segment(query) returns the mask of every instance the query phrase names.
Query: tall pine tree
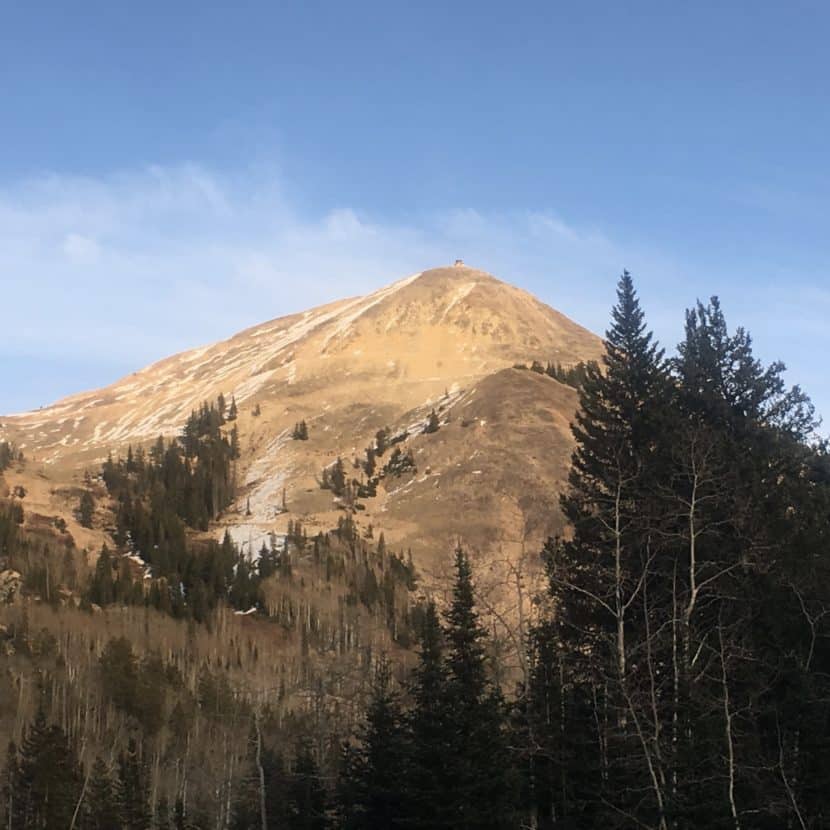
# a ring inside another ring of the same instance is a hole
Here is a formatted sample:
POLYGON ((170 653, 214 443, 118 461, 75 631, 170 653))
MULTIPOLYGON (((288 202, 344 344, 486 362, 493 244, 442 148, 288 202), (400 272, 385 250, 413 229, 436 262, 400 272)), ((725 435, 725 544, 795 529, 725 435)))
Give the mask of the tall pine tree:
POLYGON ((391 666, 384 659, 377 668, 365 724, 358 738, 358 747, 346 749, 345 774, 341 783, 343 806, 343 827, 358 830, 380 827, 392 829, 406 826, 402 820, 406 812, 404 798, 407 780, 406 761, 407 745, 397 693, 392 687, 391 666))
POLYGON ((456 574, 452 602, 445 615, 448 674, 446 696, 450 730, 446 738, 447 764, 447 785, 451 794, 451 820, 455 828, 514 828, 513 801, 514 777, 507 748, 505 707, 501 693, 490 680, 485 649, 486 634, 476 612, 471 565, 466 555, 460 548, 455 555, 456 574))
POLYGON ((407 717, 410 743, 406 783, 407 792, 406 806, 408 825, 417 828, 452 828, 454 819, 453 803, 455 798, 449 773, 450 763, 447 739, 454 727, 448 706, 448 675, 444 658, 444 637, 434 602, 429 602, 424 611, 420 634, 419 662, 413 673, 410 690, 413 706, 407 717))

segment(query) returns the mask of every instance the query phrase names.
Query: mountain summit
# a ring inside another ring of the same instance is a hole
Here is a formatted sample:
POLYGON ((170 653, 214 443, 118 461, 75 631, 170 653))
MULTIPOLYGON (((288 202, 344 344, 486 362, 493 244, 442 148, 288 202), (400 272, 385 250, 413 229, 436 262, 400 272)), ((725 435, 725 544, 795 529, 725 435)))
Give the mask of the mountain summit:
POLYGON ((409 276, 363 297, 347 299, 263 323, 223 341, 167 358, 100 390, 76 395, 34 412, 0 418, 0 439, 15 443, 29 459, 19 483, 29 491, 28 504, 42 514, 63 516, 79 542, 93 544, 105 538, 106 517, 100 518, 91 532, 73 522, 73 498, 87 470, 96 474, 107 455, 179 434, 191 411, 221 395, 236 406, 240 453, 236 471, 238 499, 220 518, 215 533, 229 529, 237 542, 256 547, 267 533, 284 533, 286 521, 300 519, 309 529, 336 526, 338 512, 356 507, 320 487, 322 470, 341 458, 350 478, 365 478, 365 450, 376 442, 378 431, 395 439, 405 463, 383 475, 375 495, 360 500, 357 516, 361 525, 383 531, 390 542, 412 549, 417 563, 427 571, 440 571, 448 549, 459 540, 484 557, 498 550, 510 556, 559 527, 557 501, 571 450, 569 424, 577 401, 574 390, 544 375, 511 367, 536 361, 570 365, 599 358, 602 340, 530 294, 477 269, 458 263, 409 276), (309 440, 291 440, 298 423, 305 423, 309 440))

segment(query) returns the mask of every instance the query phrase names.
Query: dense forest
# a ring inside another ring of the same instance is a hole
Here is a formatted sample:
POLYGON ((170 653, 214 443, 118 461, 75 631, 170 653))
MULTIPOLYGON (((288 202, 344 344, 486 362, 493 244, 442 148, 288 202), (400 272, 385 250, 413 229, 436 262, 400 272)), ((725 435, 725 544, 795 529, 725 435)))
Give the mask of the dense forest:
MULTIPOLYGON (((717 298, 689 310, 676 356, 666 358, 649 331, 628 273, 621 278, 602 365, 530 367, 578 388, 580 403, 569 484, 561 500, 571 531, 540 550, 548 588, 525 644, 527 669, 517 686, 499 686, 493 638, 477 602, 475 560, 456 550, 454 584, 446 600, 421 595, 412 563, 358 530, 349 510, 331 533, 308 539, 299 523, 251 562, 232 543, 192 541, 234 498, 234 434, 220 401, 193 414, 180 439, 106 463, 102 475, 114 504, 114 550, 101 553, 94 568, 57 534, 49 544, 25 537, 19 501, 0 508, 0 556, 45 602, 10 606, 0 629, 4 657, 0 711, 11 739, 3 774, 2 809, 6 828, 211 828, 271 830, 282 828, 651 828, 655 830, 821 828, 830 824, 830 460, 807 396, 785 385, 783 365, 762 366, 744 329, 729 330, 717 298), (60 605, 58 586, 71 570, 86 599, 79 607, 60 605), (144 571, 122 578, 138 558, 144 571)), ((390 442, 383 433, 367 451, 362 480, 348 480, 340 460, 327 468, 320 484, 340 495, 370 483, 390 442)))

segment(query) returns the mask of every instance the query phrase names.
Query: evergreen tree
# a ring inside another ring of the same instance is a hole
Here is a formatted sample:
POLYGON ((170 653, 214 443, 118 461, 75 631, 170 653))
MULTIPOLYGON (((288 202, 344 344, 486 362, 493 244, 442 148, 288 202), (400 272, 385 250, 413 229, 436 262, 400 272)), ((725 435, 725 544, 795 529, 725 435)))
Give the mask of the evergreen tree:
POLYGON ((69 827, 81 797, 83 783, 77 757, 63 730, 56 725, 48 726, 43 708, 39 706, 35 719, 26 731, 16 760, 10 756, 7 774, 8 799, 11 803, 10 827, 28 830, 49 830, 54 827, 69 827))
POLYGON ((6 441, 0 441, 0 472, 2 472, 10 466, 15 459, 22 459, 22 453, 18 453, 14 445, 6 441))
POLYGON ((21 794, 19 788, 21 784, 17 745, 11 740, 7 752, 7 761, 4 771, 2 792, 4 805, 4 813, 0 813, 5 815, 10 828, 14 826, 15 817, 19 816, 19 809, 18 800, 21 794))
POLYGON ((151 823, 148 798, 148 789, 147 772, 135 739, 130 737, 127 749, 120 754, 118 764, 118 796, 119 810, 124 830, 149 830, 151 823))
POLYGON ((465 553, 459 549, 455 556, 456 575, 451 605, 446 614, 447 669, 448 673, 446 705, 452 728, 446 739, 448 762, 447 781, 452 793, 451 812, 452 825, 457 828, 510 828, 515 826, 512 805, 514 778, 507 749, 505 706, 499 691, 489 679, 485 652, 486 634, 479 620, 475 605, 471 566, 465 553))
MULTIPOLYGON (((632 705, 639 678, 631 677, 632 671, 645 672, 645 661, 633 662, 633 656, 650 644, 647 598, 650 576, 655 557, 653 491, 664 464, 666 413, 671 398, 663 354, 649 333, 629 274, 625 271, 619 282, 602 368, 590 366, 580 392, 580 407, 573 430, 576 443, 567 493, 562 498, 563 511, 573 527, 573 538, 563 544, 550 542, 547 551, 551 588, 558 606, 558 637, 569 653, 565 665, 593 701, 595 717, 610 724, 601 737, 604 742, 600 776, 586 787, 597 799, 614 804, 606 821, 618 821, 632 805, 619 799, 626 793, 639 800, 630 780, 654 765, 650 747, 634 733, 632 705)), ((664 819, 663 793, 650 792, 658 823, 664 819)))
POLYGON ((292 432, 292 438, 295 440, 308 440, 308 428, 305 420, 301 420, 300 422, 296 423, 292 432))
POLYGON ((520 688, 515 708, 511 744, 516 747, 522 775, 522 803, 529 825, 544 830, 561 827, 602 827, 604 810, 597 802, 596 782, 601 779, 601 763, 597 749, 603 737, 598 731, 591 685, 574 681, 574 674, 561 645, 558 620, 541 619, 533 628, 529 638, 527 684, 520 688))
POLYGON ((288 784, 288 804, 289 816, 288 827, 292 830, 324 830, 328 825, 326 809, 326 793, 321 781, 319 768, 314 757, 310 740, 303 736, 298 743, 293 765, 288 784))
POLYGON ((115 597, 112 560, 108 548, 104 544, 97 560, 94 573, 89 585, 89 601, 103 607, 112 603, 115 597))
POLYGON ((90 772, 85 801, 84 830, 109 830, 120 827, 120 817, 118 811, 118 802, 117 793, 108 768, 100 757, 95 760, 90 772))
POLYGON ((450 759, 446 750, 446 740, 454 728, 448 705, 448 677, 443 654, 443 633, 434 603, 430 602, 425 608, 420 633, 419 662, 414 671, 410 691, 413 705, 408 717, 410 744, 406 784, 406 812, 409 825, 418 828, 448 828, 454 826, 453 803, 455 797, 450 772, 450 759))
MULTIPOLYGON (((263 749, 261 732, 257 722, 252 722, 249 732, 245 770, 234 791, 233 818, 231 825, 234 830, 261 830, 269 826, 265 788, 265 778, 262 762, 263 749)), ((277 822, 270 822, 271 826, 277 822)))
POLYGON ((83 527, 90 528, 92 527, 95 505, 93 497, 89 491, 85 490, 80 497, 79 505, 77 513, 79 522, 83 527))
POLYGON ((265 783, 266 805, 266 812, 269 828, 283 828, 289 826, 289 815, 290 809, 288 789, 288 780, 282 756, 270 748, 264 746, 261 761, 265 783))
POLYGON ((406 782, 405 763, 407 748, 398 698, 391 685, 391 668, 385 659, 377 669, 366 719, 357 748, 346 751, 346 769, 341 781, 341 811, 343 818, 343 827, 364 830, 381 827, 390 829, 408 826, 404 823, 405 807, 403 793, 406 782))
POLYGON ((237 461, 240 457, 240 444, 238 430, 236 426, 234 425, 230 433, 230 458, 237 461))
POLYGON ((175 817, 174 813, 171 809, 169 801, 166 796, 162 796, 159 800, 156 811, 155 822, 153 830, 176 830, 174 825, 175 817))

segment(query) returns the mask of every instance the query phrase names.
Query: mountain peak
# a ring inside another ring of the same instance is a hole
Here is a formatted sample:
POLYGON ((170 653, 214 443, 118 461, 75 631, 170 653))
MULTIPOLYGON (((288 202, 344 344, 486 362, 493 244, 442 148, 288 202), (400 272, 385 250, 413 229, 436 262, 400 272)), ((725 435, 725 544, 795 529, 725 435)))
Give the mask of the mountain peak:
POLYGON ((525 291, 501 281, 487 272, 460 263, 432 268, 393 283, 366 296, 344 300, 267 322, 215 344, 170 357, 97 391, 76 395, 36 412, 4 418, 0 426, 0 439, 8 438, 50 464, 77 468, 109 451, 178 432, 191 410, 221 394, 250 409, 257 404, 286 416, 274 419, 273 428, 286 429, 295 412, 310 414, 355 401, 371 401, 375 407, 411 408, 450 388, 461 388, 514 364, 548 360, 569 363, 598 358, 602 348, 600 339, 525 291))
POLYGON ((484 282, 501 283, 498 279, 488 272, 467 265, 461 260, 456 260, 453 265, 439 266, 420 272, 414 280, 422 284, 426 283, 439 285, 443 283, 454 283, 472 280, 484 282))

